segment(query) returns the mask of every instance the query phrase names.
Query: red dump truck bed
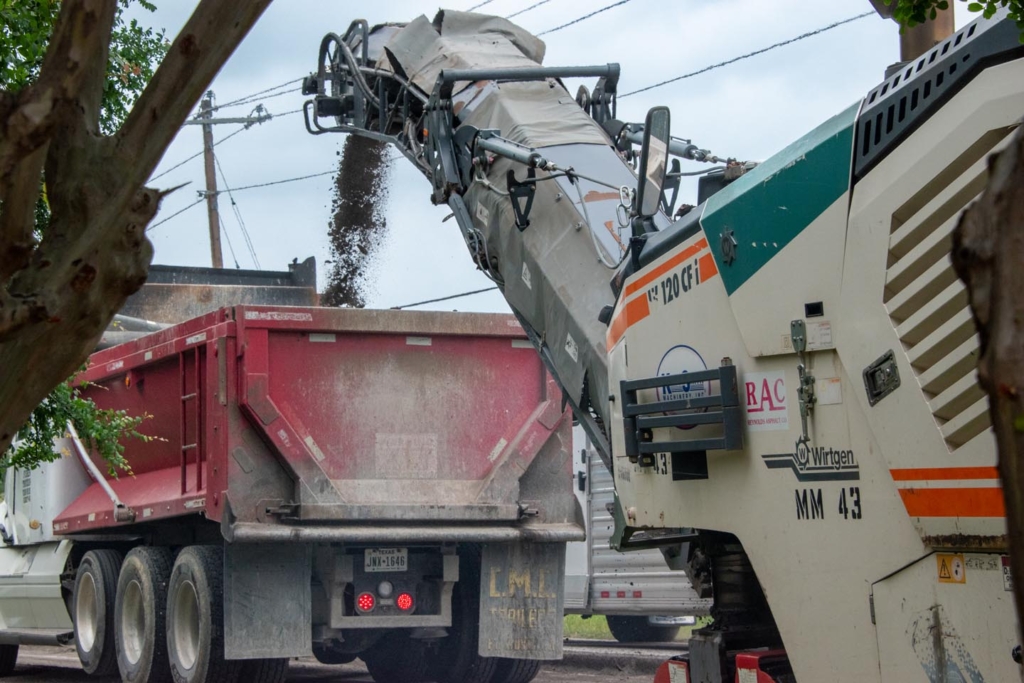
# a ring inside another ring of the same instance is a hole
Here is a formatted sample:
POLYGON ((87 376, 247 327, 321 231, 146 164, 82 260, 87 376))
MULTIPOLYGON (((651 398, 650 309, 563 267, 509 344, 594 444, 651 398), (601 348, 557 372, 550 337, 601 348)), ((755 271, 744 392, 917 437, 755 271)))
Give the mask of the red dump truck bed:
MULTIPOLYGON (((94 354, 84 376, 86 393, 100 406, 149 416, 141 430, 157 439, 125 443, 132 473, 48 491, 57 514, 52 530, 73 543, 51 543, 76 570, 76 583, 128 586, 124 577, 141 565, 155 587, 166 579, 168 595, 134 602, 158 620, 166 603, 166 633, 182 638, 223 631, 223 641, 169 646, 173 657, 189 659, 193 650, 229 660, 280 660, 313 654, 334 662, 361 656, 377 680, 410 680, 430 669, 440 680, 469 680, 478 667, 517 667, 510 659, 556 659, 561 656, 565 542, 584 538, 571 485, 571 425, 557 388, 513 316, 234 305, 94 354), (187 614, 212 614, 209 631, 195 630, 187 614), (173 559, 170 579, 156 576, 173 559), (193 586, 193 572, 208 577, 193 586)), ((83 629, 97 623, 142 623, 143 618, 124 614, 122 594, 111 604, 75 589, 75 614, 93 615, 75 629, 86 662, 107 646, 83 629)))
MULTIPOLYGON (((355 541, 370 538, 380 541, 567 539, 580 536, 569 506, 560 502, 570 490, 570 423, 562 409, 558 391, 514 317, 503 315, 309 308, 236 306, 210 313, 143 338, 95 354, 81 379, 94 384, 84 391, 99 405, 149 415, 141 431, 159 438, 148 443, 128 441, 126 456, 133 470, 110 483, 137 523, 198 514, 219 522, 227 540, 355 541), (524 477, 536 458, 546 453, 543 471, 524 477)), ((132 522, 115 520, 111 498, 94 483, 54 520, 54 532, 65 534, 116 528, 132 522)))

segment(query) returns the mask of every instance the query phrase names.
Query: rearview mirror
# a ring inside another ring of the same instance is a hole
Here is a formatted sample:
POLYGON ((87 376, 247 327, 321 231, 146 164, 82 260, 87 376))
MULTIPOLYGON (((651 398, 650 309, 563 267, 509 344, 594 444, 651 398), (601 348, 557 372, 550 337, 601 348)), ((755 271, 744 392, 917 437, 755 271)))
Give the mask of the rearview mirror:
POLYGON ((670 113, 668 107, 654 107, 647 113, 641 149, 639 183, 637 201, 639 215, 644 218, 652 217, 658 211, 667 167, 670 135, 670 113))

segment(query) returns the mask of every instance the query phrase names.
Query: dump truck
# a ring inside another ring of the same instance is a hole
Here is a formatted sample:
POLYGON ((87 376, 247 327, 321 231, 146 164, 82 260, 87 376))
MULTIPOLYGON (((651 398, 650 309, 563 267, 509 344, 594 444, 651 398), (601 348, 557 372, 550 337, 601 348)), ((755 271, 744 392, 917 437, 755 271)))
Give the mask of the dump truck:
POLYGON ((501 315, 242 305, 225 307, 99 351, 78 379, 98 406, 147 416, 142 429, 152 440, 127 442, 125 456, 132 470, 112 476, 73 432, 57 446, 63 456, 34 470, 10 470, 6 477, 0 553, 0 674, 12 672, 19 644, 74 643, 85 671, 95 676, 120 672, 123 681, 229 682, 233 680, 283 681, 289 657, 313 655, 326 664, 362 659, 376 681, 529 681, 543 660, 561 656, 565 543, 582 539, 585 530, 571 488, 571 421, 556 386, 513 316, 501 315))
POLYGON ((899 65, 863 98, 762 164, 725 163, 693 208, 675 207, 683 161, 706 162, 715 156, 689 139, 672 135, 669 109, 655 106, 641 123, 618 119, 619 65, 543 66, 545 43, 507 19, 444 9, 434 17, 370 27, 360 20, 321 41, 315 70, 304 83, 306 128, 314 134, 359 134, 392 143, 431 183, 430 201, 450 208, 475 265, 499 287, 614 477, 618 549, 656 544, 683 549, 669 557, 713 603, 713 624, 694 633, 686 655, 666 665, 658 680, 696 682, 886 681, 919 683, 1019 680, 1021 649, 1011 590, 1006 520, 986 397, 976 381, 978 342, 965 290, 950 264, 951 235, 961 213, 986 187, 989 155, 1009 144, 1024 115, 1024 54, 1019 27, 1002 12, 969 24, 916 59, 899 65), (563 83, 569 78, 591 79, 573 95, 563 83))

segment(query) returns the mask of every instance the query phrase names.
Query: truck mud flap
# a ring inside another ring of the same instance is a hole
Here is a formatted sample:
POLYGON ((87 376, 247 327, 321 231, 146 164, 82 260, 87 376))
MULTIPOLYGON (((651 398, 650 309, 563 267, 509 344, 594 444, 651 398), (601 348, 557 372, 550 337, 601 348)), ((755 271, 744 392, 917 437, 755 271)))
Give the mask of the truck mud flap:
POLYGON ((523 543, 510 544, 484 544, 482 556, 479 651, 480 656, 522 659, 554 660, 562 658, 565 549, 565 543, 523 543))
POLYGON ((309 545, 290 543, 258 545, 225 544, 224 592, 225 654, 227 659, 281 658, 311 655, 311 551, 309 545))

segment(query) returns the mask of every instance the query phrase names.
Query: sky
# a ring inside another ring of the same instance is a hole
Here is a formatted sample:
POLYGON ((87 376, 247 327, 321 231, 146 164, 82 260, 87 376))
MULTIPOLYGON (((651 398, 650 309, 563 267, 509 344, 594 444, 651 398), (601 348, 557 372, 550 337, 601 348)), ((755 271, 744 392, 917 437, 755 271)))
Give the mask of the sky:
MULTIPOLYGON (((649 107, 666 104, 672 112, 672 132, 724 157, 761 161, 855 102, 883 79, 885 67, 898 60, 898 28, 893 22, 871 15, 770 52, 619 100, 619 119, 642 122, 649 107)), ((546 66, 616 63, 621 64, 620 92, 628 92, 759 49, 871 10, 868 0, 633 0, 543 37, 547 45, 546 66)), ((386 240, 372 269, 368 307, 387 308, 492 286, 474 267, 454 221, 442 222, 449 210, 431 205, 429 182, 405 159, 391 163, 386 240)), ((225 103, 314 72, 319 43, 325 32, 343 33, 355 18, 371 23, 407 22, 422 14, 432 19, 439 6, 412 0, 378 0, 368 3, 345 0, 275 0, 210 85, 218 102, 225 103)), ((332 175, 233 193, 261 268, 281 271, 294 259, 316 258, 321 287, 329 270, 328 222, 330 218, 332 175)), ((292 113, 250 128, 215 148, 228 187, 240 187, 336 170, 343 137, 337 134, 314 136, 305 131, 301 113, 292 113)), ((206 204, 198 204, 150 230, 157 264, 210 266, 206 204)), ((548 30, 611 4, 612 0, 550 0, 512 20, 534 33, 548 30)), ((195 202, 205 185, 201 156, 148 184, 163 189, 186 184, 165 199, 154 224, 195 202)), ((129 15, 174 37, 197 4, 192 0, 155 0, 158 8, 151 13, 134 4, 129 15)), ((224 266, 255 267, 227 195, 221 194, 219 206, 228 240, 224 240, 224 266)), ((186 125, 171 144, 153 177, 202 150, 201 126, 186 125)), ((421 307, 425 309, 494 312, 509 311, 499 292, 490 292, 421 307)), ((296 86, 261 103, 273 114, 300 109, 304 100, 296 86)), ((533 5, 538 0, 492 0, 477 11, 504 16, 533 5)), ((238 124, 215 125, 215 142, 238 130, 238 124)), ((246 116, 254 104, 217 111, 219 116, 246 116)), ((684 185, 680 201, 695 204, 696 185, 684 185)), ((454 0, 444 8, 466 10, 482 0, 454 0)), ((958 6, 957 26, 970 19, 958 6)), ((684 161, 684 170, 698 170, 701 165, 684 161)), ((582 80, 566 83, 573 95, 582 80)))

